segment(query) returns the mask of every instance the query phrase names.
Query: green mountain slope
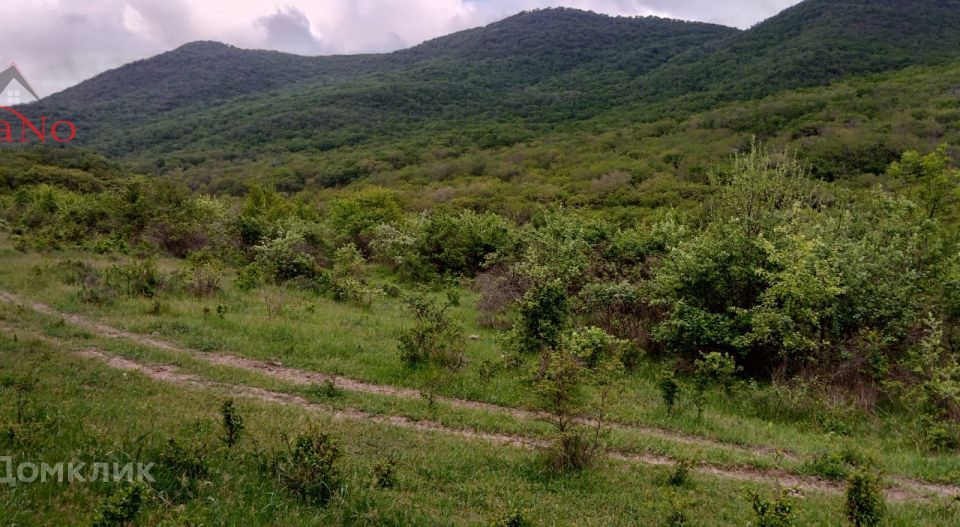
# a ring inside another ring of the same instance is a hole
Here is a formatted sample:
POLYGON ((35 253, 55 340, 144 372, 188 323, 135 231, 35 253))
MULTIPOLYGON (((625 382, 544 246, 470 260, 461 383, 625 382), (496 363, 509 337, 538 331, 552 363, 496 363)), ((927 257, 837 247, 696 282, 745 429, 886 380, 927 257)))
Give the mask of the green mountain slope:
POLYGON ((198 43, 103 74, 29 108, 30 112, 73 116, 81 125, 80 141, 115 155, 177 151, 198 143, 246 151, 253 145, 299 139, 293 148, 325 149, 364 140, 371 132, 388 133, 429 120, 500 118, 528 118, 547 122, 592 114, 618 84, 610 78, 631 79, 658 67, 677 54, 736 31, 722 26, 649 18, 615 18, 569 9, 551 9, 520 14, 483 28, 461 32, 392 54, 309 58, 270 52, 248 51, 210 43, 198 43), (216 106, 224 107, 221 113, 206 115, 216 106), (243 123, 233 119, 244 115, 243 123))
MULTIPOLYGON (((73 116, 80 124, 79 143, 115 157, 136 161, 144 171, 184 175, 196 186, 233 191, 249 179, 273 182, 288 190, 342 185, 359 179, 390 184, 445 185, 453 177, 499 172, 482 166, 533 150, 554 160, 537 164, 534 172, 552 170, 568 178, 560 188, 577 188, 577 179, 597 177, 620 170, 636 180, 651 174, 670 174, 697 181, 705 167, 744 146, 751 135, 826 152, 830 134, 841 134, 850 152, 831 152, 817 173, 839 179, 874 172, 907 146, 929 143, 934 128, 941 138, 952 136, 951 122, 901 133, 898 100, 876 99, 868 90, 851 104, 846 91, 840 100, 785 94, 770 113, 766 103, 743 102, 744 122, 729 117, 727 102, 748 101, 794 88, 822 86, 839 79, 960 60, 960 0, 808 0, 746 31, 656 18, 616 18, 570 9, 552 9, 523 13, 483 28, 460 32, 391 54, 313 58, 238 49, 212 43, 198 43, 109 72, 28 108, 29 112, 73 116), (635 137, 640 129, 644 144, 628 150, 631 161, 595 159, 610 152, 591 141, 600 136, 635 137), (852 130, 877 125, 866 138, 851 140, 840 132, 844 118, 852 130), (870 111, 849 110, 860 103, 874 106, 870 111), (896 131, 896 140, 875 135, 896 131), (803 121, 832 123, 826 129, 803 121)), ((516 186, 515 176, 531 172, 529 161, 498 175, 499 182, 516 186)), ((937 111, 906 85, 912 103, 937 111)), ((946 79, 946 70, 933 70, 934 81, 946 79)), ((536 198, 559 194, 556 188, 536 198)))
POLYGON ((908 66, 936 64, 960 59, 960 0, 806 0, 751 28, 727 39, 702 46, 678 57, 665 67, 638 81, 638 89, 644 92, 647 100, 659 100, 665 97, 681 96, 688 105, 703 108, 719 101, 756 98, 787 89, 822 85, 840 78, 901 69, 908 66))

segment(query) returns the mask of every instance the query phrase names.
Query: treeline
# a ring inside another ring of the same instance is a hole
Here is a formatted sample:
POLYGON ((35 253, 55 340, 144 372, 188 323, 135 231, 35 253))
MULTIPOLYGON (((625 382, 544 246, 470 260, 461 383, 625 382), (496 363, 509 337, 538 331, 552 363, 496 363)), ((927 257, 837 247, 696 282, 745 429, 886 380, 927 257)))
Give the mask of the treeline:
MULTIPOLYGON (((409 212, 394 191, 372 186, 324 203, 307 194, 287 197, 268 187, 254 187, 242 198, 199 196, 169 181, 135 178, 103 183, 103 190, 69 189, 69 179, 29 185, 14 177, 0 200, 2 217, 18 250, 46 250, 72 247, 139 254, 160 253, 236 267, 241 287, 276 282, 367 304, 383 291, 371 286, 364 270, 371 265, 385 266, 401 281, 424 284, 463 279, 480 293, 478 308, 487 324, 511 330, 504 340, 504 350, 522 355, 550 347, 568 324, 597 326, 653 355, 676 360, 680 370, 708 354, 730 357, 745 374, 761 378, 816 376, 838 386, 853 386, 870 400, 910 400, 937 428, 960 417, 956 322, 960 316, 960 260, 955 225, 958 172, 951 168, 945 147, 927 155, 910 151, 887 170, 898 189, 856 191, 810 178, 806 168, 791 156, 756 149, 708 176, 713 195, 695 212, 664 211, 645 223, 625 226, 561 208, 544 209, 523 222, 489 212, 439 208, 426 212, 409 212)), ((952 428, 930 432, 957 441, 952 428)))

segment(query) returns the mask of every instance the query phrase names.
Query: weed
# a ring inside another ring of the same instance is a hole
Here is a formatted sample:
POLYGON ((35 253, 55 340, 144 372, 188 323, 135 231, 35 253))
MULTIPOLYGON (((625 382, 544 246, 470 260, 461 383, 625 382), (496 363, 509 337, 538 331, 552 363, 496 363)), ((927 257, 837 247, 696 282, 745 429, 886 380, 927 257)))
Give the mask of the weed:
POLYGON ((372 473, 372 484, 374 488, 381 489, 391 488, 395 486, 397 482, 396 477, 397 461, 392 457, 383 458, 373 466, 372 473))
POLYGON ((319 399, 330 399, 338 397, 343 393, 336 385, 333 379, 328 378, 322 382, 312 385, 309 390, 309 394, 319 399))
POLYGON ((341 454, 339 447, 329 435, 315 432, 297 437, 287 450, 276 455, 271 462, 269 468, 278 482, 292 494, 308 502, 320 505, 326 505, 334 494, 340 491, 343 483, 336 464, 341 454))
POLYGON ((668 476, 667 481, 669 485, 677 487, 685 486, 691 481, 690 476, 693 463, 688 460, 680 460, 674 464, 674 465, 668 476))
POLYGON ((222 422, 224 433, 222 440, 229 447, 233 447, 239 442, 245 429, 245 422, 242 416, 237 412, 232 399, 228 399, 223 404, 221 408, 222 422))
POLYGON ((507 511, 503 513, 499 516, 491 523, 492 527, 532 527, 533 523, 527 519, 527 512, 515 506, 510 506, 507 511))
POLYGON ((851 449, 845 449, 840 452, 828 452, 818 455, 813 459, 804 464, 802 471, 808 474, 817 476, 834 481, 841 481, 847 478, 855 470, 872 464, 872 462, 862 454, 851 449))

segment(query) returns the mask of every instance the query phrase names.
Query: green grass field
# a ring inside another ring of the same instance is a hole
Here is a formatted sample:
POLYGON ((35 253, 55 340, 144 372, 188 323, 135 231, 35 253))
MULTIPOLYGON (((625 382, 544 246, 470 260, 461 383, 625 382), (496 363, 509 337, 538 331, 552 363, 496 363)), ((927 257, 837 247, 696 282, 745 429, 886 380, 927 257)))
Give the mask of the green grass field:
MULTIPOLYGON (((907 420, 897 415, 868 415, 793 403, 769 385, 744 386, 732 395, 711 392, 702 420, 682 395, 679 410, 666 412, 656 387, 657 364, 649 360, 630 374, 610 413, 615 421, 605 444, 610 453, 581 474, 556 475, 546 469, 536 446, 550 440, 551 428, 532 414, 521 374, 508 370, 481 372, 484 361, 496 361, 501 354, 494 332, 478 327, 472 293, 464 289, 456 313, 470 334, 467 367, 452 375, 402 364, 394 336, 405 323, 397 301, 381 297, 365 308, 339 303, 302 291, 263 288, 240 292, 229 278, 214 297, 162 294, 153 299, 120 298, 99 308, 79 300, 78 288, 59 279, 56 263, 72 258, 105 267, 112 259, 83 253, 26 254, 14 251, 5 240, 0 251, 0 290, 13 294, 0 303, 0 359, 5 378, 37 380, 30 391, 7 387, 0 402, 4 431, 1 454, 20 461, 159 459, 169 438, 198 451, 208 468, 191 492, 172 501, 160 488, 147 490, 136 524, 193 525, 491 525, 515 509, 532 525, 664 525, 679 510, 691 525, 744 525, 758 520, 751 508, 751 491, 771 499, 790 489, 797 525, 835 525, 844 523, 843 481, 832 481, 820 458, 850 452, 869 460, 886 475, 888 510, 884 525, 957 525, 960 502, 949 497, 960 483, 960 458, 930 453, 918 444, 907 420), (262 465, 294 437, 311 430, 327 431, 340 444, 341 485, 326 507, 302 501, 271 477, 262 465), (247 428, 238 446, 229 449, 221 442, 220 405, 234 397, 247 428), (371 485, 373 467, 387 457, 396 461, 396 485, 382 490, 371 485), (694 463, 690 482, 675 487, 666 481, 680 459, 694 463), (137 365, 133 371, 89 355, 90 350, 137 365), (316 373, 342 376, 330 390, 316 373), (250 361, 225 363, 210 357, 244 358, 250 361)), ((88 524, 118 491, 117 483, 24 483, 0 490, 0 516, 10 525, 88 524)), ((162 259, 159 269, 172 272, 180 263, 162 259)))

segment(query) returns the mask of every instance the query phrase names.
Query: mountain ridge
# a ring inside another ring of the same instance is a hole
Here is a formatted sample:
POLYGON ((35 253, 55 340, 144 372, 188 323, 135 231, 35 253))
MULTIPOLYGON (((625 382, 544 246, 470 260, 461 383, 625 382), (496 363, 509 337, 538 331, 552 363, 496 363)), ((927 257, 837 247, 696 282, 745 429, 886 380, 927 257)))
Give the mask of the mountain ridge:
MULTIPOLYGON (((213 42, 193 42, 170 52, 111 71, 26 108, 30 112, 75 116, 82 144, 116 156, 158 163, 171 156, 236 164, 236 160, 288 154, 322 156, 363 145, 388 144, 417 136, 416 148, 490 149, 508 146, 556 129, 678 118, 732 101, 757 99, 791 89, 825 85, 845 77, 898 70, 908 66, 960 61, 960 0, 836 0, 807 0, 745 31, 710 24, 646 17, 611 17, 568 8, 524 12, 483 27, 465 30, 388 54, 305 57, 261 50, 245 50, 213 42), (263 83, 262 73, 278 70, 263 83)), ((353 180, 360 171, 348 167, 334 182, 353 180)))

